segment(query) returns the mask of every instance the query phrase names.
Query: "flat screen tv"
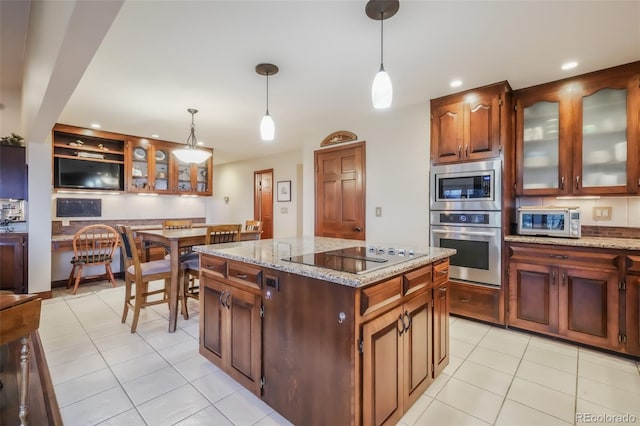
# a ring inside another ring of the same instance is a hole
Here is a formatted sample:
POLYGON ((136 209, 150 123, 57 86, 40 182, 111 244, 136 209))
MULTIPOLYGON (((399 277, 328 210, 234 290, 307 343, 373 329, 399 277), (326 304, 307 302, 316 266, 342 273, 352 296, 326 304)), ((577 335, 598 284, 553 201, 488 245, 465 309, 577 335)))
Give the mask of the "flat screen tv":
POLYGON ((97 190, 124 190, 124 173, 123 164, 64 158, 56 157, 54 164, 54 188, 80 189, 97 190))

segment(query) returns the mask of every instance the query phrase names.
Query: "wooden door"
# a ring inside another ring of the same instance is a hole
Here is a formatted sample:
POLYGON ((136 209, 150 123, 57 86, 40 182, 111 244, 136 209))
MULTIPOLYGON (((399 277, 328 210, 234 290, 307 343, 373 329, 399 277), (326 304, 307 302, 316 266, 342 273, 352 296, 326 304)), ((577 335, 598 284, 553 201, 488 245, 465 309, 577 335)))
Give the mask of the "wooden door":
POLYGON ((259 220, 263 222, 263 229, 260 239, 268 239, 273 238, 273 169, 268 169, 254 172, 254 220, 259 220))
POLYGON ((201 292, 203 311, 200 317, 200 326, 201 354, 213 363, 220 368, 224 368, 223 360, 225 345, 224 341, 225 337, 225 330, 224 332, 226 313, 222 299, 226 296, 225 285, 205 276, 203 279, 203 288, 201 292))
POLYGON ((25 283, 26 277, 26 269, 24 263, 24 253, 23 246, 25 242, 25 237, 17 235, 0 235, 0 290, 6 290, 18 293, 26 293, 25 283))
POLYGON ((261 387, 261 365, 262 347, 261 343, 262 333, 262 325, 260 313, 261 305, 261 296, 231 287, 227 287, 231 295, 223 300, 228 311, 229 319, 229 342, 227 346, 228 350, 228 373, 237 381, 260 397, 261 387))
POLYGON ((551 266, 511 262, 509 268, 509 304, 508 325, 545 333, 558 333, 558 305, 557 268, 551 266))
POLYGON ((433 349, 434 377, 437 377, 448 364, 449 360, 449 295, 448 282, 434 288, 433 293, 433 337, 434 345, 433 349))
POLYGON ((618 272, 592 269, 581 268, 561 269, 559 279, 559 304, 560 308, 559 323, 559 333, 573 340, 605 348, 617 349, 619 345, 618 340, 619 291, 618 286, 618 272))
POLYGON ((640 356, 640 276, 634 276, 628 275, 626 282, 626 326, 625 330, 626 342, 626 351, 637 356, 640 356))
MULTIPOLYGON (((424 392, 433 380, 433 346, 432 342, 433 332, 432 292, 430 289, 421 295, 404 304, 403 316, 407 327, 404 333, 404 370, 403 399, 405 408, 412 405, 424 392)), ((448 323, 448 319, 444 320, 448 323)))
POLYGON ((465 102, 465 111, 466 117, 464 160, 478 160, 496 157, 499 155, 500 143, 500 136, 501 116, 500 112, 501 106, 500 97, 494 93, 485 93, 479 92, 465 102))
POLYGON ((401 385, 404 358, 402 338, 404 331, 403 310, 400 306, 363 325, 363 355, 362 364, 363 370, 362 399, 363 403, 362 424, 379 426, 385 424, 395 425, 402 416, 403 412, 402 390, 401 385))
POLYGON ((440 105, 432 109, 431 118, 431 140, 432 162, 436 164, 462 161, 464 138, 464 129, 463 125, 464 115, 464 102, 456 101, 448 104, 440 105))
POLYGON ((316 202, 315 225, 315 235, 319 236, 362 240, 366 239, 365 220, 365 146, 362 142, 345 146, 322 150, 315 152, 316 173, 315 178, 316 202))

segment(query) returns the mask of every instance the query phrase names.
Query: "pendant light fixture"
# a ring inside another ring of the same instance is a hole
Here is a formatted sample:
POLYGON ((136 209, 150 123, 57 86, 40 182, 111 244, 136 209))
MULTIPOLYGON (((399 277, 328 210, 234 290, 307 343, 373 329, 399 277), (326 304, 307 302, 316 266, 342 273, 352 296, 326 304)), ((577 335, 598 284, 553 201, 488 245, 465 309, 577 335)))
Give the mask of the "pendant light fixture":
POLYGON ((275 134, 275 125, 273 120, 269 113, 269 76, 277 74, 279 69, 276 65, 268 63, 262 63, 257 65, 255 69, 258 74, 266 76, 266 112, 260 123, 260 129, 261 139, 264 141, 273 141, 275 134))
POLYGON ((381 24, 381 40, 380 44, 381 58, 380 68, 374 79, 371 91, 373 106, 377 109, 384 109, 391 106, 393 94, 393 90, 390 78, 384 68, 383 59, 383 21, 395 15, 399 8, 399 0, 369 0, 366 6, 365 10, 368 17, 375 20, 379 20, 381 24))
POLYGON ((191 114, 192 118, 190 133, 187 139, 186 147, 178 149, 172 151, 178 160, 185 163, 202 163, 211 157, 212 153, 208 151, 197 148, 197 139, 195 135, 195 131, 194 116, 199 110, 191 108, 186 110, 191 114))

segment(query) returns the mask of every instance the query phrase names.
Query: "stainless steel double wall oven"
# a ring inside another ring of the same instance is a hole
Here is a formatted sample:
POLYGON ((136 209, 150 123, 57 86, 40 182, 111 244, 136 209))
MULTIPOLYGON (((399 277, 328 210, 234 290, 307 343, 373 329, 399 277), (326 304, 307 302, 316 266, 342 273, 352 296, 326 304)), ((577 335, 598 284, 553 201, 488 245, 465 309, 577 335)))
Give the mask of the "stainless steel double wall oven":
POLYGON ((491 286, 501 286, 502 204, 502 159, 484 161, 433 166, 431 170, 430 191, 430 213, 431 245, 437 247, 457 249, 457 254, 450 258, 450 276, 453 280, 491 286))

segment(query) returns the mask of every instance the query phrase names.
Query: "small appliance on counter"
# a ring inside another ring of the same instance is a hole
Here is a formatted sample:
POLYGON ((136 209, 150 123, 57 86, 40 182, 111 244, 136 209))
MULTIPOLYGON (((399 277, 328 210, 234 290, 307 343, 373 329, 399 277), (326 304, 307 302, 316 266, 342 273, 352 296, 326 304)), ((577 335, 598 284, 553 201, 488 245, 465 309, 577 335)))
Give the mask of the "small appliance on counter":
POLYGON ((581 238, 581 227, 580 212, 579 207, 549 206, 543 207, 522 207, 518 209, 518 235, 544 236, 572 238, 581 238))

